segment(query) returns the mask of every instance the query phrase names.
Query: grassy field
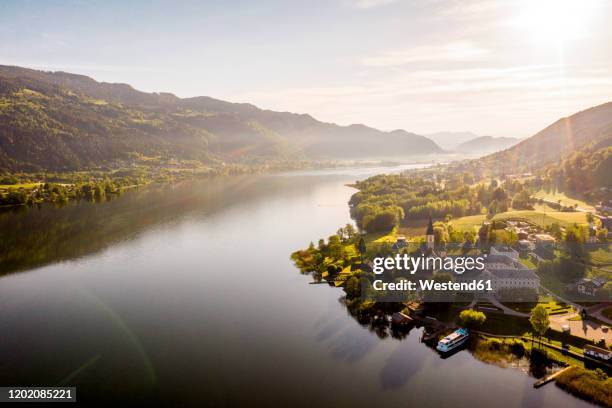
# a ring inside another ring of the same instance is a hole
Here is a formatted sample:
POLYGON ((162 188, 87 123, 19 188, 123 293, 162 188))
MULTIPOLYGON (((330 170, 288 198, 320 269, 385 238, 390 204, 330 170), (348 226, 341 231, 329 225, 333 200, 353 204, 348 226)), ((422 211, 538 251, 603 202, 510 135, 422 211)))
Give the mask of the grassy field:
POLYGON ((450 223, 454 228, 460 231, 471 231, 475 232, 480 226, 487 217, 484 215, 473 215, 450 220, 450 223))
POLYGON ((404 235, 413 237, 414 236, 424 236, 428 223, 428 219, 421 219, 417 220, 410 220, 403 222, 399 230, 398 235, 404 235))
MULTIPOLYGON (((541 296, 538 303, 539 304, 545 307, 549 314, 550 315, 568 313, 574 310, 570 305, 565 304, 561 304, 552 299, 552 297, 546 296, 541 296)), ((510 308, 519 312, 525 313, 529 313, 534 308, 536 304, 534 303, 523 302, 513 303, 504 302, 504 306, 505 305, 510 308)))
POLYGON ((612 256, 610 250, 609 245, 602 245, 595 249, 589 251, 590 256, 592 264, 598 267, 607 267, 612 266, 612 256))
POLYGON ((402 235, 398 233, 396 229, 394 229, 390 232, 386 233, 370 233, 366 234, 365 238, 366 244, 371 243, 376 243, 380 244, 385 243, 396 243, 396 235, 402 235))
POLYGON ((572 368, 560 374, 556 379, 557 385, 570 393, 575 395, 583 399, 594 402, 602 406, 612 406, 612 379, 605 376, 601 377, 598 373, 578 367, 572 367, 572 368))
POLYGON ((574 198, 568 197, 565 193, 561 192, 547 192, 543 190, 540 190, 533 195, 534 198, 540 198, 552 201, 557 202, 561 201, 561 205, 567 206, 571 206, 576 205, 580 208, 584 209, 588 211, 595 211, 594 207, 581 200, 574 198))
POLYGON ((492 218, 495 220, 518 219, 524 219, 539 226, 544 227, 553 223, 556 222, 563 226, 567 227, 576 224, 586 224, 587 222, 585 213, 579 212, 543 212, 528 210, 523 210, 519 211, 511 211, 497 214, 492 218))
POLYGON ((38 186, 43 183, 39 183, 35 182, 36 183, 28 183, 8 184, 0 184, 0 190, 17 189, 22 188, 27 189, 31 189, 38 186))
MULTIPOLYGON (((586 213, 578 212, 540 211, 530 210, 517 210, 497 214, 491 219, 496 220, 523 219, 537 225, 544 227, 555 222, 562 226, 568 227, 574 224, 587 224, 586 213)), ((475 231, 486 219, 486 215, 473 215, 452 219, 450 222, 455 229, 462 231, 475 231)))
POLYGON ((537 269, 537 265, 533 262, 531 258, 522 258, 523 257, 519 258, 519 260, 521 263, 531 269, 537 269))

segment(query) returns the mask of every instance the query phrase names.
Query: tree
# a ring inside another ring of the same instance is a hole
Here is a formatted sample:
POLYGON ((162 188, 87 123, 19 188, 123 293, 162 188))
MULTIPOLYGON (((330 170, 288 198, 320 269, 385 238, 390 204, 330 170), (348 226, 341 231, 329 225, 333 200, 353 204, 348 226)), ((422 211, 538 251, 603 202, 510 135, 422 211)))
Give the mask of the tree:
POLYGON ((345 290, 347 294, 347 297, 352 298, 359 297, 361 293, 361 288, 360 281, 356 276, 352 276, 346 283, 345 290))
POLYGON ((597 231, 597 238, 599 242, 607 242, 608 230, 607 228, 602 228, 597 231))
POLYGON ((351 240, 355 237, 356 233, 356 231, 353 225, 348 223, 347 223, 344 229, 344 233, 346 237, 349 241, 351 240))
POLYGON ((448 233, 444 225, 438 225, 434 226, 434 241, 436 244, 444 246, 448 241, 448 233))
POLYGON ((594 217, 592 213, 591 212, 587 212, 586 214, 586 218, 588 223, 593 223, 594 219, 594 217))
POLYGON ((467 309, 462 311, 459 316, 462 325, 470 329, 474 329, 482 325, 486 320, 486 315, 482 312, 471 309, 467 309))
POLYGON ((605 283, 603 287, 599 290, 599 295, 600 295, 602 299, 611 299, 612 297, 612 281, 605 283))
POLYGON ((529 320, 534 330, 538 335, 539 340, 545 334, 548 329, 550 324, 548 311, 542 304, 538 304, 531 310, 531 314, 529 320))
POLYGON ((522 191, 514 195, 511 206, 512 205, 513 209, 517 209, 532 210, 533 208, 531 204, 532 200, 527 190, 522 190, 522 191))
POLYGON ((361 237, 358 244, 358 249, 362 257, 365 256, 367 249, 365 241, 363 237, 361 237))

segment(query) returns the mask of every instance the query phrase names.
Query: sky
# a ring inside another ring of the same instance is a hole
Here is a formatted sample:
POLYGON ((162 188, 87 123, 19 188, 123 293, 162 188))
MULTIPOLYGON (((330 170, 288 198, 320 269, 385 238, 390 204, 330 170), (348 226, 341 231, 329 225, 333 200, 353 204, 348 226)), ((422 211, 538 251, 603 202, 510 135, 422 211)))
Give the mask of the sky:
POLYGON ((266 109, 310 114, 319 120, 341 124, 361 123, 384 130, 401 129, 423 134, 441 131, 471 131, 480 135, 528 137, 561 117, 612 100, 612 0, 415 0, 191 1, 21 1, 3 0, 0 4, 0 64, 85 74, 101 81, 126 83, 147 92, 170 92, 182 97, 205 95, 234 102, 247 102, 266 109))

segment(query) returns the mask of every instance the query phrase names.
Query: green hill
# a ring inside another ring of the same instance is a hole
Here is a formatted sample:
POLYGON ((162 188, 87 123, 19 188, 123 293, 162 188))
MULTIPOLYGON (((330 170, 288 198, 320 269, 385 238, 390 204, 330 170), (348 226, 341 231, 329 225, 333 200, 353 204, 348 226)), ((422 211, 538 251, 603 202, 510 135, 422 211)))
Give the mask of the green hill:
POLYGON ((168 93, 146 93, 133 89, 130 85, 98 82, 88 77, 61 72, 47 72, 0 65, 0 170, 71 170, 129 165, 137 158, 154 158, 158 161, 191 160, 205 164, 225 162, 252 163, 273 160, 314 159, 372 159, 405 158, 442 152, 440 148, 428 138, 401 130, 385 132, 362 125, 341 126, 318 121, 309 115, 263 110, 249 104, 231 103, 207 97, 180 98, 168 93))
POLYGON ((548 165, 557 164, 564 158, 579 151, 583 151, 592 153, 600 149, 612 146, 612 102, 604 104, 587 109, 557 121, 536 134, 505 150, 490 155, 472 162, 477 167, 483 167, 495 174, 504 174, 539 170, 548 165))

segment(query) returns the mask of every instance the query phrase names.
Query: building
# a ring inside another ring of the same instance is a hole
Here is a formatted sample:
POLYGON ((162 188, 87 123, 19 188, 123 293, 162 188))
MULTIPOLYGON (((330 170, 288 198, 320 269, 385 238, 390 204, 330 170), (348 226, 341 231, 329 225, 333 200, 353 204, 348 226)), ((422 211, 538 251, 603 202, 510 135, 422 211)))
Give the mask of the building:
POLYGON ((608 350, 598 347, 590 345, 586 345, 584 348, 584 355, 587 356, 605 361, 609 361, 612 357, 612 351, 608 350))
POLYGON ((518 245, 519 250, 524 251, 532 251, 535 249, 535 245, 530 241, 526 239, 522 239, 517 242, 517 247, 518 245))
POLYGON ((548 234, 535 234, 535 242, 536 248, 547 249, 549 250, 553 248, 556 241, 555 238, 548 234))
POLYGON ((600 204, 596 206, 596 210, 603 213, 610 212, 612 212, 612 200, 606 200, 608 201, 604 201, 600 202, 600 204))
MULTIPOLYGON (((475 270, 467 271, 461 275, 455 276, 455 281, 467 283, 477 280, 490 280, 492 289, 498 295, 500 290, 507 289, 532 289, 537 291, 540 284, 540 280, 533 270, 528 268, 520 262, 513 259, 505 255, 489 255, 485 264, 485 268, 481 271, 475 270)), ((474 292, 484 294, 487 291, 483 290, 474 292)))
POLYGON ((495 292, 504 289, 531 289, 538 290, 540 284, 540 280, 533 270, 527 267, 520 262, 505 255, 489 255, 486 262, 483 277, 491 280, 492 287, 495 292))
POLYGON ((589 235, 585 242, 588 244, 593 244, 597 243, 597 228, 591 223, 589 226, 589 235))
POLYGON ((595 296, 600 289, 604 286, 607 281, 605 278, 596 278, 592 279, 584 278, 577 282, 576 286, 576 290, 581 294, 589 296, 595 296))
POLYGON ((492 247, 490 251, 490 255, 502 255, 507 256, 512 259, 516 261, 518 261, 519 257, 519 253, 515 250, 509 246, 505 245, 497 245, 492 247))
POLYGON ((608 238, 611 238, 612 236, 612 217, 603 217, 601 218, 600 218, 603 228, 606 228, 608 231, 608 238))
POLYGON ((435 246, 435 240, 433 224, 431 216, 430 215, 428 226, 426 232, 426 249, 431 250, 433 250, 435 246))
POLYGON ((396 238, 396 242, 394 243, 392 247, 394 250, 398 250, 400 249, 408 246, 408 242, 405 236, 401 235, 398 235, 396 238))

